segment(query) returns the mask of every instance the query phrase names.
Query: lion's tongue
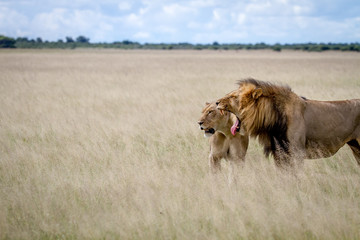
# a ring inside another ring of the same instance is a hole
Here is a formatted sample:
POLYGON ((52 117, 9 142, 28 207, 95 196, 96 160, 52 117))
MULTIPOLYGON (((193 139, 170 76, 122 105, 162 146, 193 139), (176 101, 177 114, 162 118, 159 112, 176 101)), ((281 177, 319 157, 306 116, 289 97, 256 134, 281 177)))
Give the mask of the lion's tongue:
POLYGON ((234 124, 231 128, 231 132, 233 136, 234 135, 235 136, 238 124, 239 124, 239 121, 236 117, 236 122, 234 124))

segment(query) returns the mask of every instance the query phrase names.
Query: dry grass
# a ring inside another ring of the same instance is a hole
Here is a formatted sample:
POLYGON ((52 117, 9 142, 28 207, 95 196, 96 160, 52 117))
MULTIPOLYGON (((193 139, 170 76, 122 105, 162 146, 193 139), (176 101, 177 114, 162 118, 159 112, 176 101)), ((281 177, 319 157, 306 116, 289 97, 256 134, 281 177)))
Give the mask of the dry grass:
POLYGON ((224 172, 215 178, 209 175, 207 162, 208 144, 198 129, 196 122, 205 101, 216 99, 236 87, 234 81, 248 76, 290 85, 296 93, 313 99, 335 99, 360 98, 360 55, 355 53, 326 52, 322 53, 247 51, 232 52, 198 51, 123 51, 101 50, 51 51, 11 51, 0 51, 0 239, 229 239, 360 239, 360 170, 348 147, 344 147, 332 158, 306 161, 304 171, 296 177, 277 171, 271 159, 266 159, 256 141, 251 141, 246 166, 239 174, 237 185, 229 186, 227 182, 227 165, 223 162, 224 172))

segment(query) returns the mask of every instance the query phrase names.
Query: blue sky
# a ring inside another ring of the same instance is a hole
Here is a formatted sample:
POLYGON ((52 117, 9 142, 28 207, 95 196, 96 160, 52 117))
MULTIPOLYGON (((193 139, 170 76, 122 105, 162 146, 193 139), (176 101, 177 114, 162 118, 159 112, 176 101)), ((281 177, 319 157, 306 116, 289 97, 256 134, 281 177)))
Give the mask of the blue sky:
POLYGON ((215 41, 222 43, 292 43, 315 42, 360 42, 360 0, 243 0, 239 1, 223 0, 140 0, 56 0, 0 0, 0 34, 15 37, 26 37, 33 38, 40 37, 44 40, 55 41, 70 36, 75 38, 81 34, 89 38, 91 42, 109 42, 126 40, 137 41, 143 43, 175 43, 179 42, 200 43, 211 43, 215 41))

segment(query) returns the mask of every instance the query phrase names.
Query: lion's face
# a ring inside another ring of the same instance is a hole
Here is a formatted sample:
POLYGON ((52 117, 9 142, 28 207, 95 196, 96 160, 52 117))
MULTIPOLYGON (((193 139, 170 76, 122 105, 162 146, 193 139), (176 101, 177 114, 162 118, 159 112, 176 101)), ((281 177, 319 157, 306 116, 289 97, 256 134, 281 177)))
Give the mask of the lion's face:
POLYGON ((236 90, 229 93, 224 97, 216 101, 217 109, 219 110, 220 114, 224 114, 226 112, 231 112, 236 114, 236 111, 239 107, 239 102, 241 97, 239 93, 239 90, 236 90))
POLYGON ((257 99, 262 95, 262 90, 251 84, 249 85, 241 86, 236 90, 232 91, 216 102, 217 106, 217 110, 218 108, 221 114, 225 111, 227 111, 233 113, 240 119, 240 114, 241 110, 257 99))
POLYGON ((202 111, 202 114, 198 121, 198 122, 200 129, 205 131, 205 136, 208 137, 215 133, 219 126, 225 122, 228 118, 230 113, 222 114, 219 112, 221 111, 216 108, 216 106, 215 102, 211 103, 206 103, 206 105, 202 111))

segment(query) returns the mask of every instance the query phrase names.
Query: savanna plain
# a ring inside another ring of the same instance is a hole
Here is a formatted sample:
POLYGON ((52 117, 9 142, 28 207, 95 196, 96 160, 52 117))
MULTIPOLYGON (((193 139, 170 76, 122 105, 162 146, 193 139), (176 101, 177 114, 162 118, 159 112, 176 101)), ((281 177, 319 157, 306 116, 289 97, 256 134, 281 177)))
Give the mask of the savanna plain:
POLYGON ((360 169, 347 145, 331 158, 305 161, 304 168, 296 175, 277 170, 271 158, 265 158, 257 141, 251 139, 244 168, 237 172, 236 184, 228 184, 228 162, 222 161, 222 172, 215 177, 210 174, 208 164, 209 145, 196 123, 206 101, 216 100, 237 87, 235 81, 247 77, 289 85, 295 93, 310 99, 329 100, 360 98, 360 53, 333 52, 315 53, 291 51, 275 52, 267 51, 172 51, 69 50, 1 50, 0 55, 0 239, 360 239, 360 169))

